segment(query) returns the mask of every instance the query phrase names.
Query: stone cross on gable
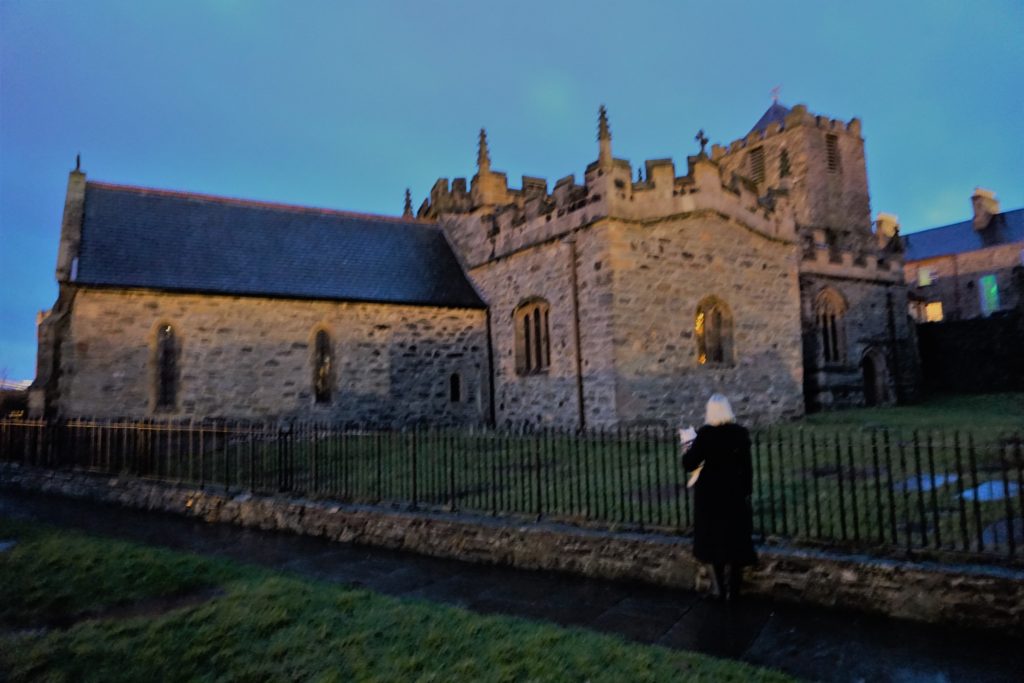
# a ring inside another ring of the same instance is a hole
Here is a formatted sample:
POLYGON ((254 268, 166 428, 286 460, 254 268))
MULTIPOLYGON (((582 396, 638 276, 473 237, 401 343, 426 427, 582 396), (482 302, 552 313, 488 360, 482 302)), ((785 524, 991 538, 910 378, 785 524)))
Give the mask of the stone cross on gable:
POLYGON ((704 133, 703 129, 700 129, 694 139, 700 144, 701 148, 700 153, 702 156, 705 155, 705 149, 706 145, 709 140, 704 133))

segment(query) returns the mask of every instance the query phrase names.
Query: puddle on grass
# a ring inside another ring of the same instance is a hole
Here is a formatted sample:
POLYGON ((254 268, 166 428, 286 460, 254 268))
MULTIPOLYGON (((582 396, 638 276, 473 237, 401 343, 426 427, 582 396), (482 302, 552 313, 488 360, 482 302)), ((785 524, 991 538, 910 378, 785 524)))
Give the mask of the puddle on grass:
POLYGON ((0 553, 6 552, 11 549, 16 545, 17 541, 13 540, 0 540, 0 553))
POLYGON ((1010 532, 1012 527, 1012 536, 1015 545, 1019 545, 1024 544, 1024 517, 1016 517, 1009 519, 1002 519, 988 526, 983 530, 982 539, 983 543, 990 546, 1008 544, 1011 536, 1010 532))
POLYGON ((987 481, 974 488, 964 491, 962 495, 964 500, 972 501, 977 500, 981 502, 995 501, 1002 500, 1007 497, 1017 496, 1019 491, 1019 485, 1015 482, 1006 482, 998 481, 987 481))
POLYGON ((916 491, 929 491, 938 488, 947 484, 955 483, 958 479, 958 475, 950 473, 941 473, 933 475, 920 475, 894 485, 895 490, 916 491))

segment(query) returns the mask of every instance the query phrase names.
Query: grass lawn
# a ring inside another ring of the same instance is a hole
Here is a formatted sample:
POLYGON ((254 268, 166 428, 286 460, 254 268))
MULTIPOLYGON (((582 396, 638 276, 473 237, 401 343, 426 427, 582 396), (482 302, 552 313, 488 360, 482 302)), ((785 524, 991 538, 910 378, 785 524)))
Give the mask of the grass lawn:
POLYGON ((0 540, 16 540, 14 547, 0 552, 0 679, 19 681, 311 680, 326 681, 655 681, 678 680, 735 681, 790 680, 777 672, 695 654, 629 643, 614 637, 500 616, 481 616, 456 608, 392 598, 221 561, 0 519, 0 540))
POLYGON ((938 395, 929 397, 917 404, 892 407, 861 408, 811 414, 796 424, 819 427, 826 426, 858 427, 871 426, 908 429, 932 429, 973 431, 1002 430, 1019 431, 1024 430, 1024 393, 1016 392, 967 395, 938 395))

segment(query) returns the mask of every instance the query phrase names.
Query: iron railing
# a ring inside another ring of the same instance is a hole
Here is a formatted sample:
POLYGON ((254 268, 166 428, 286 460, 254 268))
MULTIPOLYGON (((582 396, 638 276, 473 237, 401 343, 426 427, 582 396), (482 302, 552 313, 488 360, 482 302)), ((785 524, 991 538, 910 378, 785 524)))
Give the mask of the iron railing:
MULTIPOLYGON (((551 429, 532 430, 380 429, 369 426, 310 423, 176 422, 77 419, 64 421, 0 420, 0 460, 55 469, 70 468, 243 492, 296 495, 353 502, 430 508, 684 534, 692 529, 692 495, 685 485, 676 433, 664 428, 606 429, 581 433, 551 429)), ((753 432, 754 490, 752 500, 756 535, 766 538, 888 552, 941 551, 990 558, 1024 559, 1024 462, 1021 432, 1005 433, 781 426, 753 432)))

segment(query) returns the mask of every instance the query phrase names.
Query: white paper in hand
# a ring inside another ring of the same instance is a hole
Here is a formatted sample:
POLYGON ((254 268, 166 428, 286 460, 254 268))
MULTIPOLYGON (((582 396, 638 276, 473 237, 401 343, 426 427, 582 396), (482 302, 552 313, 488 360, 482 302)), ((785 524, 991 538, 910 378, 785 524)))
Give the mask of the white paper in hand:
POLYGON ((680 441, 684 448, 688 448, 696 438, 697 434, 695 429, 691 426, 690 427, 684 428, 678 430, 680 441))

